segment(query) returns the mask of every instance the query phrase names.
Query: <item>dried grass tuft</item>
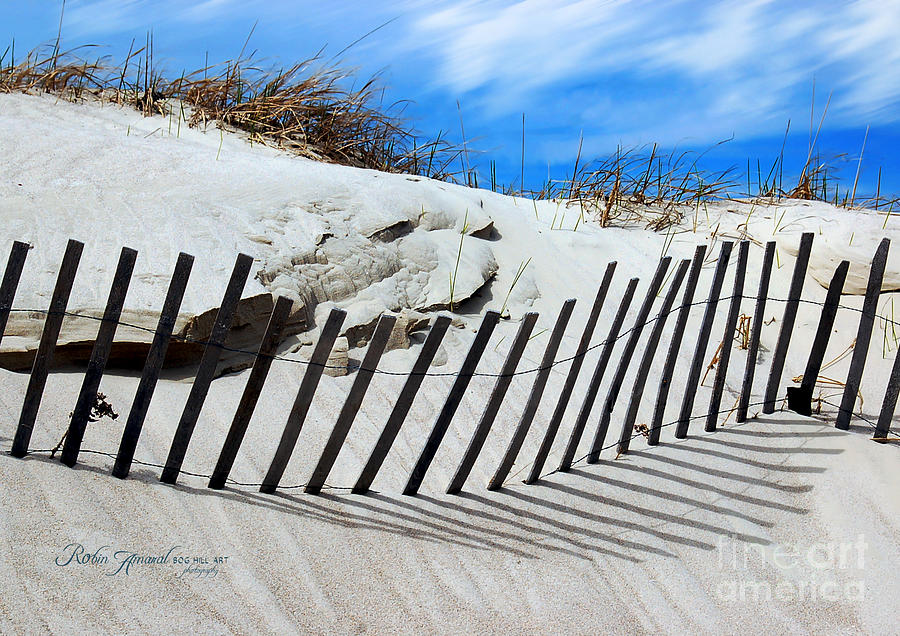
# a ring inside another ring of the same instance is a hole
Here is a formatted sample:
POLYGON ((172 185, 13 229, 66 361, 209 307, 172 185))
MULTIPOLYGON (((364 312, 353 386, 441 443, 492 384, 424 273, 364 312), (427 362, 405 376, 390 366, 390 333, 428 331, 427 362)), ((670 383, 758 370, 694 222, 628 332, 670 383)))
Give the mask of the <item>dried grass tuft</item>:
POLYGON ((376 75, 357 88, 354 84, 354 72, 324 63, 319 55, 280 70, 266 70, 250 57, 185 73, 175 80, 168 79, 154 64, 152 34, 141 49, 131 49, 121 65, 102 57, 90 63, 79 56, 90 46, 61 53, 55 45, 49 53, 34 50, 16 64, 9 50, 0 58, 0 92, 48 93, 76 101, 89 96, 135 108, 146 116, 186 114, 190 126, 216 125, 246 132, 252 141, 269 144, 310 158, 364 168, 421 175, 451 181, 457 174, 450 168, 461 152, 440 135, 432 140, 422 138, 403 116, 403 103, 384 105, 383 90, 376 75))
POLYGON ((698 204, 726 197, 736 182, 733 177, 734 168, 716 172, 704 171, 698 168, 698 161, 703 155, 686 151, 668 155, 660 154, 655 144, 647 155, 642 148, 618 149, 616 153, 605 158, 581 164, 580 152, 570 179, 546 183, 541 191, 530 193, 534 197, 564 200, 578 205, 581 209, 594 216, 595 221, 603 227, 618 224, 638 223, 656 231, 663 231, 682 220, 687 212, 698 204))

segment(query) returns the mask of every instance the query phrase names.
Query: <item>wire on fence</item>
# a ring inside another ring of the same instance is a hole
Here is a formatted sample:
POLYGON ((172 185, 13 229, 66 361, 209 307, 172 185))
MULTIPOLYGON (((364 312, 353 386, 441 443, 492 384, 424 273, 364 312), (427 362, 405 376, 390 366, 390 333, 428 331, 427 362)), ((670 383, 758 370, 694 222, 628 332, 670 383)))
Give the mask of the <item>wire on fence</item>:
MULTIPOLYGON (((558 359, 547 367, 539 366, 518 371, 508 374, 500 374, 475 371, 472 376, 498 378, 532 374, 585 356, 590 352, 603 346, 608 342, 605 338, 603 341, 593 344, 582 352, 558 359)), ((191 344, 210 345, 232 353, 244 354, 254 357, 258 355, 257 351, 238 348, 216 343, 208 343, 204 340, 180 335, 173 334, 170 339, 191 344)), ((307 366, 321 366, 326 369, 354 371, 358 370, 358 365, 339 365, 319 364, 311 361, 274 355, 273 360, 307 366)), ((384 370, 375 368, 374 373, 391 376, 399 376, 420 375, 430 377, 453 377, 459 375, 459 371, 449 372, 424 372, 420 373, 384 370)), ((633 325, 628 329, 618 334, 613 340, 615 342, 629 335, 637 329, 642 328, 659 320, 662 316, 658 314, 639 324, 633 325)), ((104 317, 65 311, 62 314, 66 317, 87 319, 102 322, 104 317)), ((156 333, 156 329, 122 321, 115 321, 119 325, 149 333, 156 333)), ((44 309, 11 308, 10 313, 34 313, 48 315, 54 312, 44 309)), ((875 318, 894 326, 900 326, 900 322, 876 313, 875 318)), ((824 302, 800 299, 801 303, 824 307, 824 302)), ((692 307, 710 304, 708 299, 692 302, 687 306, 692 307)), ((685 305, 677 305, 663 315, 668 316, 679 311, 685 305)), ((838 308, 863 313, 861 308, 839 305, 838 308)), ((788 299, 769 297, 770 302, 786 303, 788 299)), ((733 295, 719 297, 718 302, 731 300, 733 295)), ((755 300, 756 296, 742 295, 741 300, 755 300)))
MULTIPOLYGON (((117 453, 95 450, 83 449, 79 452, 84 453, 104 456, 115 459, 117 453)), ((245 487, 260 487, 262 483, 241 482, 228 478, 226 483, 231 485, 245 487)), ((153 468, 164 468, 164 465, 135 459, 132 463, 153 468)), ((181 470, 181 474, 204 479, 209 479, 211 475, 181 470)), ((59 451, 52 449, 29 450, 29 454, 42 454, 53 455, 59 451)), ((294 485, 279 485, 278 490, 288 490, 305 488, 307 484, 298 484, 294 485)), ((326 484, 321 489, 338 490, 351 490, 352 487, 331 486, 326 484)), ((618 445, 618 441, 600 448, 600 452, 610 449, 618 445)), ((572 462, 573 466, 587 459, 588 453, 572 462)), ((679 423, 675 420, 661 425, 659 428, 665 428, 679 423)), ((719 410, 715 415, 719 415, 736 410, 733 408, 719 410)), ((561 471, 555 469, 541 476, 542 479, 561 471)), ((644 432, 637 432, 631 436, 632 440, 644 436, 644 432)), ((708 413, 691 417, 691 419, 706 418, 708 413)), ((764 401, 757 401, 747 406, 757 406, 762 405, 764 401)))
MULTIPOLYGON (((234 486, 257 488, 261 486, 263 482, 242 482, 228 478, 225 483, 234 486)), ((109 452, 82 448, 81 453, 100 455, 115 459, 117 454, 109 452)), ((135 459, 132 463, 153 468, 164 468, 164 465, 135 459)), ((204 479, 209 479, 211 475, 181 470, 181 474, 204 479)), ((279 490, 293 490, 305 488, 306 483, 293 485, 279 485, 279 490)), ((38 449, 29 451, 30 454, 42 454, 53 455, 58 451, 51 449, 38 449)), ((326 484, 321 489, 326 490, 342 490, 351 491, 352 487, 333 486, 326 484)), ((874 429, 876 424, 858 412, 853 414, 874 429)), ((600 452, 608 450, 618 445, 618 440, 601 448, 600 452)), ((819 399, 822 403, 840 410, 840 406, 823 399, 819 399)), ((678 419, 663 424, 658 428, 665 428, 678 424, 678 419)), ((551 476, 560 470, 555 469, 541 475, 541 479, 551 476)), ((585 455, 572 462, 573 466, 587 459, 589 454, 585 455)), ((735 408, 721 409, 715 415, 733 412, 735 408)), ((765 400, 749 403, 748 407, 764 405, 765 400)), ((630 437, 631 441, 643 436, 644 432, 637 432, 630 437)), ((690 417, 691 420, 709 417, 708 413, 690 417)), ((371 490, 370 492, 376 493, 379 491, 371 490)))
MULTIPOLYGON (((851 415, 859 419, 867 424, 872 428, 877 428, 877 423, 866 417, 860 412, 856 412, 850 411, 851 415)), ((817 401, 837 409, 840 412, 846 412, 840 405, 833 403, 821 398, 820 398, 815 401, 817 401)), ((893 433, 889 428, 888 433, 893 433)))

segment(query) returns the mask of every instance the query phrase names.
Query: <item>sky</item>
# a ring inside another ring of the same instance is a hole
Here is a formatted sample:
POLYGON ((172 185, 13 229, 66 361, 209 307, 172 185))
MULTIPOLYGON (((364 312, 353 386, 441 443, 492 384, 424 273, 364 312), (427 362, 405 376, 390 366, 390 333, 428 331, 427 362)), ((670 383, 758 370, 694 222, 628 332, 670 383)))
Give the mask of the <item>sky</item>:
MULTIPOLYGON (((648 147, 656 142, 663 151, 706 151, 700 166, 712 170, 761 164, 764 172, 780 152, 790 122, 785 151, 785 175, 798 173, 806 161, 810 141, 828 104, 816 146, 823 156, 844 155, 842 177, 851 184, 859 167, 861 192, 873 191, 880 166, 883 170, 881 191, 900 194, 900 68, 900 0, 817 1, 475 0, 404 0, 383 2, 251 0, 67 0, 62 22, 62 48, 100 44, 88 54, 124 57, 133 39, 141 43, 153 31, 155 54, 173 76, 205 64, 236 58, 252 28, 248 49, 275 67, 316 55, 359 69, 361 79, 380 72, 388 102, 407 100, 405 114, 430 138, 442 130, 460 142, 462 119, 467 147, 479 151, 469 156, 485 180, 490 159, 496 161, 499 181, 519 184, 525 114, 525 186, 538 189, 547 178, 560 179, 570 173, 581 143, 583 157, 603 157, 622 147, 648 147)), ((1 0, 0 51, 15 39, 16 55, 55 39, 62 6, 61 0, 24 2, 1 0)))

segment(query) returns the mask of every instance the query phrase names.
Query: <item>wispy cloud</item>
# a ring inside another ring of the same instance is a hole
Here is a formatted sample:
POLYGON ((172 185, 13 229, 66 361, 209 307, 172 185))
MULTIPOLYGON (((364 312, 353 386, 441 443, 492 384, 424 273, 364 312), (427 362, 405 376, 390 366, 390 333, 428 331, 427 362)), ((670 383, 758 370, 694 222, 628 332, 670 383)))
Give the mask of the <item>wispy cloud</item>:
POLYGON ((552 113, 561 96, 604 93, 602 113, 585 101, 581 104, 598 138, 607 143, 613 137, 659 139, 672 142, 696 134, 708 141, 738 129, 744 134, 766 133, 783 127, 785 120, 802 108, 808 112, 810 88, 815 77, 821 94, 834 90, 829 119, 834 122, 864 119, 873 123, 900 120, 900 37, 900 1, 884 0, 853 2, 787 3, 764 0, 709 2, 671 2, 579 0, 575 1, 522 0, 486 2, 445 2, 416 16, 406 47, 434 56, 439 70, 431 80, 434 86, 478 99, 479 107, 500 117, 504 112, 536 109, 552 113), (615 134, 599 134, 597 130, 615 130, 615 134))

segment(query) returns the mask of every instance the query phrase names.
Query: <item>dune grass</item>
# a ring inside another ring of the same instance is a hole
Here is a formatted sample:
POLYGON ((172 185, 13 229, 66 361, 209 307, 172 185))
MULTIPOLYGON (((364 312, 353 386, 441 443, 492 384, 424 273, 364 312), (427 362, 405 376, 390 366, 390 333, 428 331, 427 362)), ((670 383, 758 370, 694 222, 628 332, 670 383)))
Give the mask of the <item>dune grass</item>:
POLYGON ((90 46, 62 52, 57 45, 36 49, 17 62, 12 44, 0 57, 0 92, 48 93, 70 100, 92 98, 134 107, 145 115, 179 116, 195 127, 213 124, 247 133, 251 141, 273 145, 303 156, 345 165, 453 180, 453 167, 460 152, 443 137, 428 140, 416 132, 403 115, 404 103, 383 104, 383 90, 376 76, 357 86, 353 72, 325 62, 319 55, 284 68, 266 69, 250 56, 180 74, 176 79, 169 79, 154 63, 152 36, 148 35, 144 47, 132 47, 125 59, 118 63, 105 56, 90 61, 82 57, 97 47, 90 46))

